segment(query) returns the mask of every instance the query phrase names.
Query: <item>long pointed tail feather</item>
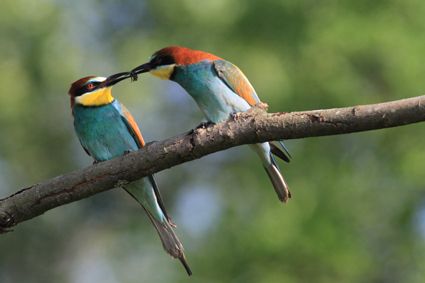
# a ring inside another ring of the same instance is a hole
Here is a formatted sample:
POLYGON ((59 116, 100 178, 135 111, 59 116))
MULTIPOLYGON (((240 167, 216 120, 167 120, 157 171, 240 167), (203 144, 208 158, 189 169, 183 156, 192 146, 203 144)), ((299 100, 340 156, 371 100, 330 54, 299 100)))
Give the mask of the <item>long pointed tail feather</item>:
POLYGON ((279 200, 286 203, 291 196, 291 194, 288 188, 288 186, 286 182, 280 172, 273 158, 271 156, 272 163, 264 167, 272 183, 276 193, 277 193, 279 200))
POLYGON ((262 161, 263 166, 271 181, 273 185, 275 191, 278 196, 279 200, 283 202, 287 202, 290 197, 291 199, 291 194, 288 188, 288 186, 280 172, 277 164, 274 158, 273 154, 282 159, 289 162, 289 158, 287 154, 275 144, 272 142, 267 142, 265 143, 253 144, 249 146, 258 154, 258 155, 262 161))
MULTIPOLYGON (((175 228, 175 224, 171 221, 164 208, 162 202, 157 202, 161 210, 163 215, 162 219, 154 217, 147 207, 143 203, 142 199, 134 195, 139 193, 144 189, 136 187, 135 189, 126 187, 125 190, 131 196, 140 204, 145 211, 156 230, 161 240, 164 250, 170 255, 175 258, 178 258, 184 267, 189 276, 193 274, 187 262, 184 252, 183 246, 181 242, 173 230, 173 225, 175 228)), ((155 191, 155 185, 151 184, 153 185, 156 201, 158 201, 158 195, 156 195, 159 190, 155 191)))
POLYGON ((164 204, 161 194, 155 180, 154 175, 149 175, 148 177, 151 184, 154 190, 156 198, 157 198, 158 204, 161 207, 162 211, 167 219, 171 226, 175 228, 177 226, 173 221, 170 216, 169 216, 164 204))
POLYGON ((189 266, 184 253, 184 249, 182 244, 168 221, 162 222, 157 221, 145 208, 146 213, 157 231, 162 243, 164 250, 174 258, 178 258, 184 267, 188 275, 192 275, 192 272, 189 266))

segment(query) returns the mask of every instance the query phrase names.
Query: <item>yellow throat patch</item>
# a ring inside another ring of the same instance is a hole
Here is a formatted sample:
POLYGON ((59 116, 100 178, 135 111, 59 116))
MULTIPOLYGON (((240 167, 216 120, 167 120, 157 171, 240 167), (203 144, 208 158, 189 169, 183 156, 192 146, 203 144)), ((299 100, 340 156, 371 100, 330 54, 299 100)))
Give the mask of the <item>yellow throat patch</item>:
POLYGON ((86 93, 80 96, 75 97, 75 102, 84 106, 99 106, 108 104, 112 103, 114 99, 111 92, 111 87, 106 87, 92 92, 86 93))
POLYGON ((155 69, 151 70, 150 71, 151 74, 162 79, 166 80, 170 79, 171 76, 174 70, 175 64, 171 64, 167 65, 161 66, 155 69))

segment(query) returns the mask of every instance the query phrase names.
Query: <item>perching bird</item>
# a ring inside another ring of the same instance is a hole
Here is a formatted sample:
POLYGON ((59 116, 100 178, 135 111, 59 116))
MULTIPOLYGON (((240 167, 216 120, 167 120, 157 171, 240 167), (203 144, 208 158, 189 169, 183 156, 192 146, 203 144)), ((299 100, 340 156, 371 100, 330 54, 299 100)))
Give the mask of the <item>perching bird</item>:
MULTIPOLYGON (((251 84, 239 68, 233 64, 212 54, 179 46, 172 46, 161 49, 153 54, 149 62, 141 65, 131 71, 133 79, 137 79, 137 74, 148 72, 157 77, 174 81, 181 85, 197 103, 209 122, 216 123, 226 120, 236 112, 243 112, 258 104, 260 100, 251 84)), ((282 141, 279 141, 280 149, 276 143, 270 142, 251 145, 252 149, 258 154, 280 200, 286 202, 291 196, 286 183, 280 172, 272 154, 289 163, 290 156, 282 141)))
MULTIPOLYGON (((74 127, 81 144, 87 153, 97 162, 108 160, 139 149, 145 145, 142 135, 134 119, 126 108, 112 96, 111 89, 114 84, 129 76, 121 74, 117 74, 108 78, 103 77, 89 76, 78 80, 72 84, 69 93, 71 97, 71 106, 74 119, 74 127)), ((172 257, 177 258, 181 261, 190 276, 191 272, 186 260, 182 244, 173 230, 174 225, 166 211, 153 176, 151 175, 128 184, 124 188, 133 198, 137 200, 144 209, 158 233, 164 248, 172 257)))

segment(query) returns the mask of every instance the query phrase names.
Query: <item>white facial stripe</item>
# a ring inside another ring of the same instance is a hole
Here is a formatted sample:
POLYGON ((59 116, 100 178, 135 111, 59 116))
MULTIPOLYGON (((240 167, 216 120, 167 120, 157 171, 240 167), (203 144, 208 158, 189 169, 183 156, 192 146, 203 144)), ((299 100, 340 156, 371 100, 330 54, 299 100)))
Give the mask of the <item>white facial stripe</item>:
POLYGON ((93 82, 102 82, 106 80, 108 78, 104 77, 95 77, 87 81, 88 83, 93 82))
MULTIPOLYGON (((93 78, 88 80, 86 84, 91 83, 100 83, 106 80, 108 78, 104 77, 95 77, 93 78)), ((90 94, 99 90, 99 89, 96 88, 91 91, 89 91, 82 95, 83 96, 87 94, 90 94)))

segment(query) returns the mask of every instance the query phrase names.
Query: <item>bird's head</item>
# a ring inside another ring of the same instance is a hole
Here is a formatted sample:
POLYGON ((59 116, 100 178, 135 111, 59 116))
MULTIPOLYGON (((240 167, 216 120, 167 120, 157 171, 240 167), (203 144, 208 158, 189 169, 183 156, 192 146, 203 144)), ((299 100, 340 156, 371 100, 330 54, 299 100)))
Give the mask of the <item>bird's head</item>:
POLYGON ((131 71, 131 77, 135 80, 137 79, 137 75, 141 73, 149 72, 153 75, 158 77, 162 79, 172 79, 176 67, 189 65, 198 63, 202 61, 209 60, 211 61, 216 60, 220 60, 221 58, 209 53, 197 50, 190 49, 185 47, 177 46, 172 46, 161 49, 153 54, 148 62, 137 67, 131 71))
POLYGON ((98 106, 105 105, 111 103, 114 99, 112 95, 111 90, 112 86, 118 82, 129 77, 130 73, 125 72, 112 75, 107 78, 106 77, 88 76, 80 79, 74 82, 71 86, 68 92, 71 98, 71 108, 76 104, 78 104, 89 107, 92 106, 98 106))

